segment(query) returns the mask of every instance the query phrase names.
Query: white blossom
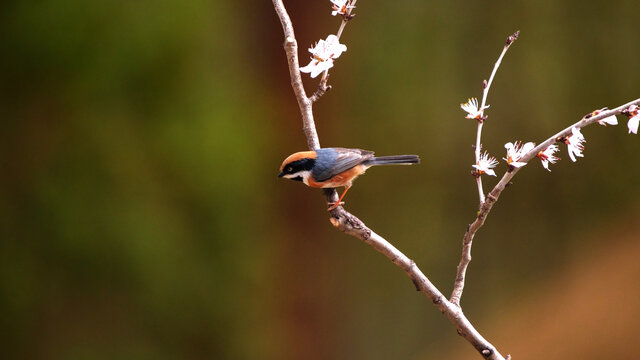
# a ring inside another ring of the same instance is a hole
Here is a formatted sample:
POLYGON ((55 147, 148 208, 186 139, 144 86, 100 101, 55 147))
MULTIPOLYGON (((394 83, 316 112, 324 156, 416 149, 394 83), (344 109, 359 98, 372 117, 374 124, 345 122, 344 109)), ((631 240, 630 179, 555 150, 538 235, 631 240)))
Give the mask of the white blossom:
POLYGON ((486 151, 482 154, 481 154, 479 159, 475 165, 471 165, 478 171, 476 172, 481 175, 485 173, 491 176, 496 176, 496 175, 493 169, 499 162, 493 157, 491 157, 486 151))
POLYGON ((635 105, 631 105, 625 113, 626 115, 630 117, 630 118, 627 125, 628 125, 629 133, 632 133, 637 134, 638 132, 638 128, 640 124, 640 109, 639 107, 635 105))
POLYGON ((351 5, 350 4, 350 0, 330 0, 332 4, 333 12, 332 10, 332 15, 335 16, 339 14, 341 15, 345 15, 349 9, 353 9, 355 7, 351 5))
POLYGON ((572 135, 566 138, 564 142, 567 144, 567 149, 570 157, 573 162, 577 161, 576 157, 583 157, 582 151, 584 150, 584 142, 586 141, 579 128, 573 127, 572 130, 572 135))
POLYGON ((618 121, 615 115, 612 115, 608 117, 597 121, 597 123, 604 126, 609 125, 618 125, 618 121))
POLYGON ((347 50, 346 45, 340 44, 338 37, 332 34, 328 36, 326 40, 319 40, 314 47, 308 49, 311 54, 312 54, 311 61, 307 66, 299 68, 302 73, 310 73, 311 77, 314 78, 321 73, 333 67, 334 59, 338 58, 341 54, 347 50))
POLYGON ((510 142, 504 145, 507 150, 507 157, 503 158, 507 163, 509 165, 514 167, 519 168, 527 164, 524 162, 520 162, 520 160, 530 151, 536 146, 533 142, 528 142, 523 145, 520 141, 513 143, 510 142))
POLYGON ((553 164, 560 159, 553 154, 558 151, 559 151, 559 147, 557 146, 558 145, 552 144, 544 150, 540 152, 536 155, 541 161, 543 167, 549 171, 551 171, 549 168, 549 163, 553 164))
POLYGON ((483 116, 484 109, 489 108, 489 105, 484 106, 481 110, 479 107, 477 98, 469 98, 468 102, 460 105, 463 110, 468 113, 466 116, 467 119, 472 119, 481 120, 483 116))
POLYGON ((629 133, 632 133, 637 134, 640 123, 640 115, 637 115, 629 119, 628 124, 629 133))

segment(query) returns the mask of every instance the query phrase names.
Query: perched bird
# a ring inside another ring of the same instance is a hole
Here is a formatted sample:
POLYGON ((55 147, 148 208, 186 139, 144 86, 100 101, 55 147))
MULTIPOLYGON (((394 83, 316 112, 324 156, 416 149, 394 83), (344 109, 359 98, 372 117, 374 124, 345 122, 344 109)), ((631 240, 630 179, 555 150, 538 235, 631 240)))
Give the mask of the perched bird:
POLYGON ((362 174, 371 166, 384 165, 406 165, 417 164, 421 161, 417 155, 404 155, 375 157, 374 152, 360 149, 336 148, 322 148, 314 151, 304 151, 295 153, 286 158, 280 168, 280 172, 278 176, 302 182, 310 187, 323 188, 330 188, 345 187, 344 191, 337 202, 330 204, 330 211, 343 204, 342 200, 356 177, 362 174))

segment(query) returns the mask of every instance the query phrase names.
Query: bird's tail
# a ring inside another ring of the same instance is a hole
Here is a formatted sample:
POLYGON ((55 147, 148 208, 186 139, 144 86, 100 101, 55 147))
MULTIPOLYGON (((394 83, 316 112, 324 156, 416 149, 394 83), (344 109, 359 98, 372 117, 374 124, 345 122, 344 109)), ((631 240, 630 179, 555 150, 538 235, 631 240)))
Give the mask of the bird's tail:
POLYGON ((396 156, 373 157, 362 164, 366 166, 387 165, 403 165, 420 164, 420 158, 416 155, 398 155, 396 156))

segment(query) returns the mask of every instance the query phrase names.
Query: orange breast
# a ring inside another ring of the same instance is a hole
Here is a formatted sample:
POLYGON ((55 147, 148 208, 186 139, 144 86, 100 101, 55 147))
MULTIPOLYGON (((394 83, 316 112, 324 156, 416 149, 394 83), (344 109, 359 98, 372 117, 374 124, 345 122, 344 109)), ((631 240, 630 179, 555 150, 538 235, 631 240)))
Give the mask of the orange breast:
POLYGON ((308 185, 311 187, 322 188, 349 187, 351 186, 351 182, 358 176, 362 174, 366 171, 366 167, 360 164, 348 170, 334 176, 327 180, 322 182, 315 182, 311 176, 308 180, 308 185))

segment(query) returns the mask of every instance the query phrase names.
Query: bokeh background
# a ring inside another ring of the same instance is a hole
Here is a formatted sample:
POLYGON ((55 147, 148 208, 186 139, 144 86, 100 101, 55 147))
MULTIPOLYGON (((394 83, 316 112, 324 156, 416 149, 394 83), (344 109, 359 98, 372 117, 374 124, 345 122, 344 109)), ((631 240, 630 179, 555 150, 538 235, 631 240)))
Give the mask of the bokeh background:
MULTIPOLYGON (((0 358, 7 359, 469 359, 480 358, 400 270, 368 246, 331 228, 320 191, 275 178, 279 165, 286 155, 306 148, 297 107, 289 82, 280 26, 270 1, 147 1, 12 0, 0 5, 0 278, 0 358)), ((640 96, 640 43, 639 2, 630 0, 500 1, 362 0, 342 39, 348 47, 330 74, 333 89, 314 107, 322 145, 368 148, 382 155, 416 153, 424 159, 420 166, 372 169, 348 194, 347 208, 413 258, 445 295, 451 291, 465 226, 474 218, 478 198, 470 169, 476 125, 458 108, 469 97, 478 97, 507 36, 519 29, 522 35, 508 53, 492 87, 483 141, 485 148, 500 158, 508 140, 540 141, 597 108, 617 106, 640 96)), ((640 186, 640 137, 627 134, 625 119, 619 127, 587 127, 585 158, 571 164, 563 147, 560 161, 549 174, 535 161, 518 174, 476 238, 462 306, 477 328, 503 352, 517 359, 637 359, 640 310, 640 186)), ((295 26, 304 64, 307 46, 337 30, 340 19, 330 16, 330 1, 286 1, 295 26)), ((318 83, 304 76, 308 92, 318 83)), ((497 180, 484 179, 488 189, 497 180)))

